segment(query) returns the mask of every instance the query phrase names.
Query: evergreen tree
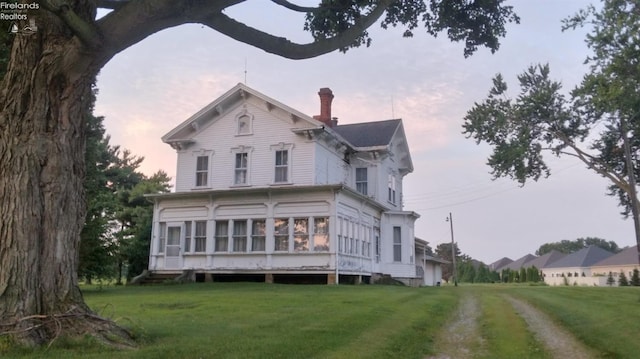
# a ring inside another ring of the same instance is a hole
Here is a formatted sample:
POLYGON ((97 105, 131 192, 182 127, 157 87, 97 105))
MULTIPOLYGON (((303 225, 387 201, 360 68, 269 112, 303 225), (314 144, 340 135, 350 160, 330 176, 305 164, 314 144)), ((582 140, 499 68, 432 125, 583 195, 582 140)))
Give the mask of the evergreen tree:
POLYGON ((143 270, 148 268, 149 252, 151 237, 153 210, 153 203, 145 198, 144 195, 169 192, 169 187, 170 177, 163 171, 158 171, 149 178, 145 178, 134 187, 131 190, 128 197, 128 210, 132 214, 129 218, 128 229, 126 233, 126 238, 121 245, 120 252, 121 257, 126 263, 126 277, 128 281, 134 276, 140 274, 143 270))
POLYGON ((638 269, 636 267, 633 271, 632 276, 630 281, 630 285, 635 286, 640 286, 640 273, 638 269))
POLYGON ((621 270, 620 273, 618 282, 619 286, 629 286, 629 282, 623 270, 621 270))
POLYGON ((606 285, 613 286, 616 282, 614 278, 613 277, 612 272, 609 272, 607 279, 606 285))
POLYGON ((113 193, 109 187, 110 179, 108 174, 115 158, 113 149, 109 144, 109 137, 105 135, 102 117, 96 117, 92 115, 87 115, 87 141, 85 153, 86 172, 84 183, 87 205, 87 213, 84 226, 82 230, 79 254, 78 276, 90 284, 93 278, 113 278, 115 274, 115 260, 114 253, 115 239, 113 235, 113 225, 112 221, 117 207, 117 202, 113 193))

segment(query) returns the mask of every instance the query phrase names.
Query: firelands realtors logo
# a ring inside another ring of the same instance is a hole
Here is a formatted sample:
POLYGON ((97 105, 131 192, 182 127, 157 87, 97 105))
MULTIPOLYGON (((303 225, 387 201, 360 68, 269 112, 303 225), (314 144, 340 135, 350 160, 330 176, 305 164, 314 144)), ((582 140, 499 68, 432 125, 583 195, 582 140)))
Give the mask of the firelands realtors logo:
POLYGON ((37 26, 34 19, 29 17, 29 12, 31 11, 40 9, 40 4, 35 2, 27 3, 20 3, 0 1, 0 20, 8 21, 9 25, 6 27, 8 32, 12 34, 34 34, 37 30, 37 26))

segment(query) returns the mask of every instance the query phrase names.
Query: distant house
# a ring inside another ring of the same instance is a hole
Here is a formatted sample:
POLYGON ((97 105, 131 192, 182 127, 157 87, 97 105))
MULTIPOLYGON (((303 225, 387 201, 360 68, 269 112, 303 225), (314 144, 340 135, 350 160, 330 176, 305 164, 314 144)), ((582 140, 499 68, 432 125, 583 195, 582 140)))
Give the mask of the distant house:
POLYGON ((553 250, 543 255, 538 257, 537 257, 525 263, 524 266, 526 268, 534 267, 540 270, 546 267, 550 264, 557 261, 566 256, 567 255, 556 250, 553 250))
POLYGON ((592 266, 597 263, 610 257, 614 254, 596 246, 589 246, 578 251, 567 255, 554 262, 547 264, 542 270, 545 283, 552 285, 606 285, 606 277, 592 276, 592 266))
POLYGON ((525 264, 530 261, 536 258, 533 254, 528 254, 524 256, 501 267, 496 270, 500 272, 506 269, 507 269, 515 271, 518 271, 522 268, 526 268, 525 264))
POLYGON ((620 273, 624 273, 628 280, 631 278, 634 269, 640 269, 640 264, 638 258, 638 250, 637 245, 632 247, 627 248, 620 252, 596 263, 592 265, 591 270, 592 276, 608 277, 610 272, 618 284, 618 282, 620 273))
POLYGON ((513 260, 507 257, 504 257, 490 264, 488 267, 490 271, 497 271, 501 268, 507 265, 512 262, 513 262, 513 260))
POLYGON ((344 125, 339 125, 331 115, 332 91, 326 87, 320 90, 320 115, 311 117, 242 84, 238 84, 165 135, 161 139, 177 151, 176 192, 149 196, 155 202, 149 268, 151 273, 172 275, 188 271, 198 280, 210 281, 249 278, 273 282, 285 282, 300 278, 310 281, 329 283, 370 281, 383 276, 389 276, 411 285, 433 285, 441 280, 440 261, 426 255, 427 242, 415 238, 414 224, 420 215, 403 208, 403 178, 414 170, 403 124, 400 119, 344 125))

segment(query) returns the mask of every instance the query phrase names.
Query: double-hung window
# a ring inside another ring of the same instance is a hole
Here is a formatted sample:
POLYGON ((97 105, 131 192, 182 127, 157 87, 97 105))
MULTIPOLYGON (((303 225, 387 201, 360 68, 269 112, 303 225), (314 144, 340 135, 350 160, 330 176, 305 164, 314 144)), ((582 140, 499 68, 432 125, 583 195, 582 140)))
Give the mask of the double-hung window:
POLYGON ((196 187, 204 187, 208 186, 209 161, 209 156, 198 156, 196 162, 196 187))
POLYGON ((396 179, 393 175, 389 174, 388 179, 388 201, 393 204, 397 203, 396 202, 396 179))
POLYGON ((252 243, 251 251, 265 251, 266 226, 266 223, 264 219, 260 220, 252 220, 252 232, 251 238, 252 243))
POLYGON ((309 251, 309 223, 308 218, 294 218, 294 251, 298 252, 305 251, 309 251))
POLYGON ((401 262, 402 260, 402 246, 401 231, 401 227, 397 226, 393 226, 393 253, 394 259, 393 257, 394 262, 401 262))
POLYGON ((248 152, 240 152, 235 154, 235 167, 234 180, 234 184, 239 185, 243 185, 248 183, 247 177, 248 175, 248 152))
POLYGON ((368 195, 368 172, 366 167, 362 168, 356 168, 356 191, 364 195, 368 195))
POLYGON ((206 237, 207 221, 195 221, 195 234, 194 238, 195 244, 195 252, 206 252, 206 237))
POLYGON ((160 253, 164 253, 165 249, 167 231, 167 227, 165 222, 160 222, 159 225, 158 244, 158 248, 157 252, 160 253))
POLYGON ((289 150, 277 150, 275 153, 275 177, 274 181, 277 183, 287 182, 289 181, 288 177, 289 165, 289 150))
POLYGON ((184 252, 186 253, 191 252, 191 248, 192 248, 191 244, 192 236, 192 222, 190 221, 186 221, 185 224, 185 231, 184 248, 184 252))
POLYGON ((274 223, 275 251, 289 251, 289 218, 275 218, 274 223))
POLYGON ((216 252, 228 252, 228 221, 224 221, 216 221, 215 240, 215 248, 214 248, 216 252))
POLYGON ((329 251, 329 219, 325 217, 318 217, 314 219, 314 235, 313 239, 314 251, 329 251))
POLYGON ((233 252, 246 252, 247 248, 247 220, 233 220, 233 252))

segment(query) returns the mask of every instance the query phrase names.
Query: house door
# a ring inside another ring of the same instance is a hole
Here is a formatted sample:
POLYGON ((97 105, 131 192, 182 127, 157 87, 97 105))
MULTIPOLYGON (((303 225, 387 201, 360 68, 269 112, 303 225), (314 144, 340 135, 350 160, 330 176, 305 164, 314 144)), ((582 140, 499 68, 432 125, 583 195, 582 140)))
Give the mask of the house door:
POLYGON ((181 241, 181 226, 168 226, 167 231, 167 238, 165 250, 165 269, 181 269, 180 243, 181 241))

